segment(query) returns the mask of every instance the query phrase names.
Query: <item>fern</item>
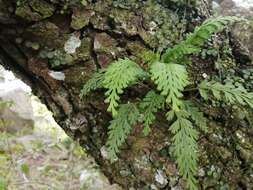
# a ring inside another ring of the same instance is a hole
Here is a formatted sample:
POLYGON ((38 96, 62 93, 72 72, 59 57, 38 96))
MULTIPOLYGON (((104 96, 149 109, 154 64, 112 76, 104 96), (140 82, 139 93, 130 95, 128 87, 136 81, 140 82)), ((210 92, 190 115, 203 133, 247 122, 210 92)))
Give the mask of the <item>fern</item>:
POLYGON ((196 190, 197 188, 196 183, 197 185, 197 179, 196 181, 195 174, 196 176, 198 170, 197 163, 198 158, 197 149, 197 143, 198 133, 196 129, 195 130, 192 123, 189 119, 190 116, 188 112, 182 111, 177 112, 171 111, 168 115, 168 120, 171 120, 171 116, 174 115, 177 117, 170 127, 169 131, 170 130, 174 136, 173 137, 173 143, 174 147, 173 151, 174 157, 175 155, 177 166, 178 164, 179 173, 186 181, 189 189, 192 190, 196 190))
POLYGON ((184 104, 186 113, 187 112, 188 112, 191 118, 199 128, 205 132, 209 131, 208 130, 207 125, 207 121, 205 117, 204 116, 203 112, 201 112, 199 108, 190 101, 185 101, 184 104))
POLYGON ((111 161, 113 161, 117 159, 117 153, 119 152, 119 148, 125 141, 131 130, 132 126, 136 124, 139 118, 139 111, 135 105, 133 104, 123 104, 125 105, 121 105, 118 113, 116 116, 110 123, 108 135, 108 139, 106 144, 108 148, 109 157, 111 161))
POLYGON ((108 111, 111 112, 113 116, 116 116, 117 112, 116 108, 118 107, 120 98, 119 95, 123 93, 123 89, 124 89, 129 86, 130 83, 134 83, 135 82, 140 78, 145 77, 146 74, 137 64, 130 60, 126 58, 127 59, 120 59, 116 61, 109 65, 109 66, 106 70, 104 77, 103 85, 107 90, 105 94, 107 97, 105 101, 107 103, 109 103, 108 111))
MULTIPOLYGON (((215 33, 223 30, 227 25, 240 20, 236 17, 227 17, 220 17, 208 19, 200 26, 195 28, 194 32, 188 35, 185 40, 171 48, 168 48, 164 54, 150 52, 146 52, 143 56, 148 64, 149 73, 147 73, 137 64, 127 58, 116 61, 111 64, 103 71, 94 75, 85 85, 82 90, 81 95, 82 97, 92 90, 103 87, 107 89, 105 102, 109 103, 108 110, 113 115, 113 119, 110 123, 107 143, 106 143, 111 161, 115 160, 119 151, 120 146, 124 143, 131 130, 131 127, 136 124, 141 115, 144 126, 143 132, 146 136, 150 131, 150 126, 155 120, 155 113, 160 109, 164 110, 171 109, 166 116, 168 120, 173 122, 169 129, 173 135, 174 153, 179 170, 180 175, 186 180, 190 190, 197 190, 197 181, 195 177, 197 173, 197 159, 198 161, 197 144, 198 132, 194 127, 196 124, 202 131, 207 131, 207 121, 200 109, 193 102, 185 101, 182 93, 186 86, 190 84, 186 68, 186 64, 191 64, 190 59, 185 55, 198 54, 206 40, 210 38, 215 33), (151 82, 155 83, 160 93, 159 95, 153 90, 149 92, 146 96, 139 104, 140 111, 134 104, 129 103, 119 106, 120 94, 122 94, 124 89, 130 85, 144 78, 151 82)), ((223 84, 212 81, 204 81, 197 86, 201 95, 205 100, 213 98, 232 104, 239 104, 253 108, 253 93, 249 93, 242 87, 236 87, 231 84, 223 84)))
POLYGON ((165 53, 162 56, 162 61, 166 63, 173 62, 175 62, 175 60, 181 60, 185 55, 192 54, 198 54, 200 51, 202 46, 206 40, 207 40, 215 33, 222 31, 227 25, 237 21, 242 20, 237 17, 229 16, 225 16, 227 17, 222 17, 212 18, 205 21, 200 27, 196 27, 193 33, 188 35, 185 41, 182 42, 172 48, 167 49, 165 53))
POLYGON ((208 92, 212 92, 213 96, 218 100, 222 100, 228 103, 233 104, 247 105, 251 108, 253 108, 253 94, 251 91, 250 93, 246 91, 246 89, 241 86, 240 87, 236 87, 232 84, 230 83, 222 84, 218 82, 214 81, 209 81, 211 82, 206 81, 202 81, 200 85, 199 84, 199 89, 201 96, 205 99, 209 99, 208 92))
POLYGON ((157 85, 157 89, 162 92, 160 94, 166 96, 166 103, 170 104, 172 105, 172 109, 176 111, 180 110, 180 108, 182 103, 183 102, 179 99, 183 97, 182 91, 183 91, 185 87, 189 84, 187 73, 185 66, 177 64, 167 64, 159 62, 154 62, 151 66, 150 70, 151 74, 151 78, 157 85))
POLYGON ((162 96, 158 94, 153 91, 150 91, 143 100, 140 104, 140 107, 143 113, 143 115, 144 127, 143 132, 146 137, 150 132, 150 125, 154 122, 155 118, 155 113, 160 109, 164 108, 165 98, 162 96))
POLYGON ((86 95, 92 91, 103 87, 104 75, 104 70, 100 70, 99 72, 94 73, 90 79, 86 82, 82 89, 80 94, 80 98, 82 98, 86 96, 86 95))

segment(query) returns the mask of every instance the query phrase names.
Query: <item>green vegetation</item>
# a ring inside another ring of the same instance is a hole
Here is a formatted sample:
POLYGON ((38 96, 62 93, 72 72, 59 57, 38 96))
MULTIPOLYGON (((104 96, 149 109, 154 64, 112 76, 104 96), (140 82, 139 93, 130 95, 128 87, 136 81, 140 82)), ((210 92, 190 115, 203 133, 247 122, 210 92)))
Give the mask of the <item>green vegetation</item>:
POLYGON ((137 64, 127 58, 118 60, 109 65, 107 68, 95 74, 84 86, 82 90, 81 97, 98 88, 106 88, 105 98, 105 102, 109 104, 108 111, 112 113, 113 119, 110 124, 109 128, 107 145, 111 161, 115 160, 120 147, 125 141, 132 127, 138 122, 142 122, 144 126, 143 132, 146 136, 151 131, 150 127, 155 120, 155 115, 159 110, 167 112, 166 117, 170 124, 169 130, 174 136, 172 140, 174 146, 173 151, 180 174, 187 182, 188 188, 191 190, 197 189, 197 182, 196 175, 198 171, 197 163, 198 159, 198 146, 197 148, 198 131, 197 126, 203 131, 207 131, 207 121, 203 114, 190 96, 185 96, 188 91, 199 91, 200 102, 214 99, 224 102, 228 105, 243 105, 253 109, 253 94, 248 92, 242 85, 238 87, 228 83, 224 84, 220 82, 212 80, 204 80, 199 84, 195 81, 191 81, 188 76, 187 65, 191 64, 190 55, 198 55, 201 51, 204 44, 213 34, 222 31, 228 25, 241 20, 236 17, 219 17, 206 20, 201 26, 195 28, 194 32, 186 36, 185 40, 171 48, 167 49, 164 54, 150 53, 144 56, 149 59, 148 67, 142 68, 137 64), (142 101, 133 102, 120 105, 120 96, 124 91, 129 86, 144 80, 157 88, 151 90, 142 101))

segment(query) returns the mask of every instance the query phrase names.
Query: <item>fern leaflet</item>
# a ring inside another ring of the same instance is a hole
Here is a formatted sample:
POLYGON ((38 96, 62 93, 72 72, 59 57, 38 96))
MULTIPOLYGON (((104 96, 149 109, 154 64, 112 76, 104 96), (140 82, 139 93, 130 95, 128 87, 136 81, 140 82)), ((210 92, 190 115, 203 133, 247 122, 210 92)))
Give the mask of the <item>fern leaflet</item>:
POLYGON ((182 91, 183 91, 185 87, 189 84, 187 73, 185 66, 177 64, 167 64, 159 62, 154 62, 151 66, 150 70, 151 74, 151 78, 155 83, 157 85, 157 89, 162 92, 160 94, 166 96, 166 103, 171 104, 172 104, 172 109, 176 111, 180 109, 182 103, 183 102, 179 99, 183 97, 182 91))
MULTIPOLYGON (((193 128, 192 122, 188 119, 190 114, 184 111, 180 111, 178 112, 174 112, 174 114, 177 118, 175 122, 170 126, 170 130, 174 136, 173 137, 173 142, 174 148, 173 152, 175 157, 176 157, 176 163, 177 163, 180 175, 186 180, 188 188, 191 190, 197 190, 197 181, 195 177, 198 171, 197 166, 198 155, 197 152, 197 142, 198 134, 197 130, 193 128)), ((171 113, 167 114, 171 116, 171 113)), ((172 118, 167 118, 170 119, 172 118)))
POLYGON ((132 126, 136 124, 139 118, 139 111, 135 105, 133 104, 124 104, 120 106, 118 114, 116 116, 110 123, 108 135, 108 139, 106 144, 108 148, 109 157, 111 161, 113 161, 118 158, 117 157, 117 153, 119 152, 119 148, 125 141, 131 130, 132 126))
POLYGON ((236 87, 232 84, 230 83, 222 84, 218 82, 214 81, 209 81, 211 82, 206 81, 202 81, 199 86, 199 90, 201 95, 204 99, 209 99, 208 92, 212 92, 213 96, 218 100, 223 100, 231 104, 235 104, 237 103, 243 105, 247 105, 251 108, 253 108, 253 93, 251 92, 247 92, 246 89, 241 86, 240 87, 236 87))
POLYGON ((143 114, 144 127, 143 132, 146 137, 149 134, 150 130, 150 125, 154 122, 155 118, 155 113, 160 109, 164 108, 165 98, 162 96, 156 93, 154 92, 156 91, 150 91, 143 100, 140 104, 140 108, 143 114))
POLYGON ((177 45, 176 45, 172 48, 167 49, 165 53, 162 56, 162 58, 163 62, 167 63, 171 62, 175 62, 175 60, 181 60, 185 55, 192 54, 198 54, 200 51, 202 46, 206 40, 210 38, 213 34, 221 31, 229 24, 237 21, 242 20, 237 17, 229 16, 225 16, 227 17, 223 17, 211 18, 207 20, 200 26, 195 28, 194 32, 188 35, 185 41, 183 41, 177 45))
POLYGON ((116 61, 109 65, 109 66, 106 70, 104 78, 103 84, 106 89, 108 89, 105 94, 107 97, 105 101, 107 103, 109 103, 108 111, 112 112, 112 114, 114 117, 117 113, 116 107, 117 108, 119 104, 119 102, 118 104, 120 98, 119 95, 123 93, 123 89, 127 87, 131 83, 135 82, 140 78, 145 76, 146 74, 141 68, 141 67, 134 62, 126 58, 127 59, 120 59, 116 61))
POLYGON ((199 107, 195 106, 193 102, 189 101, 185 101, 184 103, 185 109, 189 114, 191 118, 199 128, 205 132, 209 131, 208 130, 207 125, 207 121, 205 117, 204 116, 203 112, 200 111, 199 107))
POLYGON ((92 91, 93 90, 97 90, 95 89, 102 88, 103 86, 104 74, 104 70, 101 70, 101 71, 94 73, 90 79, 86 82, 82 89, 80 94, 80 98, 82 98, 92 91))

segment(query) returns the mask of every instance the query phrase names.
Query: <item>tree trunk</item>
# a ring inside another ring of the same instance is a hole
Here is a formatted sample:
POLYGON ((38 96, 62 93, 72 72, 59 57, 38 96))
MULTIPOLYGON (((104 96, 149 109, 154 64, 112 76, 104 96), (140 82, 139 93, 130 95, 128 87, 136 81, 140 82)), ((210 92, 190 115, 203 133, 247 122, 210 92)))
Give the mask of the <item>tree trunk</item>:
MULTIPOLYGON (((169 189, 173 187, 184 187, 183 181, 179 178, 174 160, 170 153, 170 136, 166 122, 161 119, 152 127, 152 134, 144 138, 141 133, 142 125, 134 127, 116 162, 112 164, 106 159, 106 151, 104 147, 107 136, 107 129, 111 116, 106 111, 107 106, 103 101, 103 91, 97 91, 93 93, 84 100, 80 100, 79 95, 82 86, 89 76, 99 68, 105 67, 114 59, 127 56, 141 64, 143 53, 147 50, 162 50, 166 47, 172 46, 182 39, 185 33, 191 30, 205 18, 209 15, 209 4, 204 1, 192 1, 192 5, 186 4, 181 1, 149 0, 145 1, 133 0, 126 1, 118 0, 83 1, 75 0, 68 1, 58 0, 0 0, 0 63, 13 71, 24 81, 32 87, 33 91, 48 107, 53 113, 56 120, 66 133, 81 144, 96 160, 100 165, 102 170, 111 181, 119 184, 125 189, 169 189)), ((213 119, 221 112, 213 113, 206 108, 205 112, 210 118, 209 125, 210 133, 200 136, 200 170, 199 175, 200 189, 253 189, 252 168, 252 129, 243 126, 234 119, 229 117, 229 112, 218 119, 213 119)), ((139 85, 138 88, 130 89, 126 95, 132 98, 142 97, 147 88, 139 85)), ((210 65, 206 66, 203 60, 196 73, 204 72, 210 65)))

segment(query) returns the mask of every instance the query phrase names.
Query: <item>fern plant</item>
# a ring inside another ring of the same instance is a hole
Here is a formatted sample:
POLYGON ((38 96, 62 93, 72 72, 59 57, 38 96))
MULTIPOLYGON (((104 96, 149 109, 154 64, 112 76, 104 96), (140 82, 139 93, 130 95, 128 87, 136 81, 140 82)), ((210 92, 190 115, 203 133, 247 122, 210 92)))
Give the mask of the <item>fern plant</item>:
MULTIPOLYGON (((127 58, 118 60, 110 64, 108 68, 97 73, 83 86, 81 95, 86 95, 88 92, 97 88, 106 88, 106 97, 105 102, 109 104, 108 111, 112 113, 113 120, 111 122, 109 128, 107 146, 110 157, 112 161, 116 159, 119 152, 120 147, 125 141, 131 130, 131 127, 138 122, 143 122, 144 127, 143 131, 144 135, 148 135, 150 131, 150 126, 154 123, 156 114, 160 109, 166 112, 167 120, 171 123, 169 130, 173 135, 174 154, 180 175, 186 180, 190 190, 197 190, 197 182, 196 178, 197 170, 198 150, 197 146, 198 132, 197 126, 201 131, 207 131, 207 121, 199 107, 189 100, 185 100, 183 92, 191 82, 186 68, 187 64, 191 63, 187 56, 193 54, 197 55, 205 41, 211 37, 214 33, 222 31, 226 26, 241 20, 236 17, 227 17, 220 17, 208 19, 200 26, 195 28, 194 32, 188 35, 185 40, 171 48, 169 48, 162 54, 155 53, 150 56, 145 55, 149 61, 148 68, 143 69, 137 64, 127 58), (156 85, 156 89, 152 89, 141 101, 137 102, 120 105, 120 96, 127 87, 145 79, 156 85)), ((227 102, 229 104, 237 104, 246 105, 253 108, 253 93, 249 93, 243 88, 236 88, 230 84, 223 84, 213 81, 203 81, 196 87, 205 101, 214 97, 218 100, 227 102)))

